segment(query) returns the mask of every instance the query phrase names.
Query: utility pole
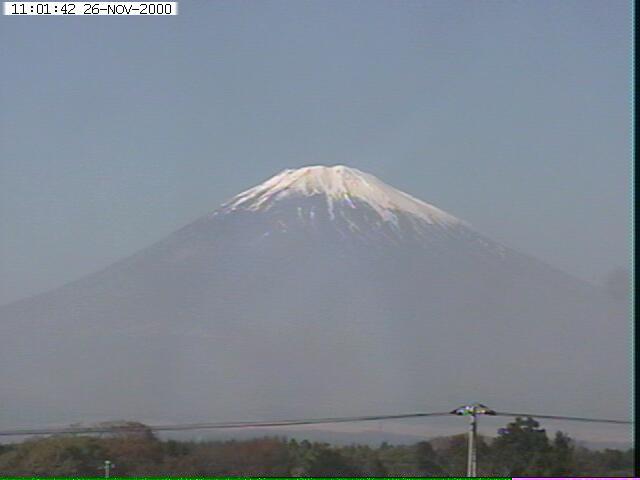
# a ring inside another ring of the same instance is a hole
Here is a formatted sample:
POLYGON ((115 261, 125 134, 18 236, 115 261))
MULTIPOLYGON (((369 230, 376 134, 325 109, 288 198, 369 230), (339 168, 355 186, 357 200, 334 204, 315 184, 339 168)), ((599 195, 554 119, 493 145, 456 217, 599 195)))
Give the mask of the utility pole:
POLYGON ((476 477, 477 463, 476 441, 477 435, 477 430, 476 413, 472 412, 469 416, 470 420, 468 442, 468 450, 467 473, 467 477, 476 477))
POLYGON ((482 404, 474 403, 473 404, 462 406, 450 412, 450 413, 463 416, 469 416, 470 420, 469 429, 468 445, 467 468, 467 477, 477 477, 477 415, 483 414, 488 415, 496 415, 496 412, 482 404))
POLYGON ((114 465, 110 460, 105 460, 104 462, 104 466, 99 468, 104 470, 104 478, 107 479, 110 477, 110 473, 111 469, 115 467, 115 463, 114 465))

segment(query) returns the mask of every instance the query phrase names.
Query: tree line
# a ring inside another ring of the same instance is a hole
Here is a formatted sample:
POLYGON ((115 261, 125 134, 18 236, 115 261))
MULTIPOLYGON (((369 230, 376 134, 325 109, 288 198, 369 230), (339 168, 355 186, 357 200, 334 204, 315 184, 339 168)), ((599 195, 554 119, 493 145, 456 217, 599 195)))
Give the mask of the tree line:
MULTIPOLYGON (((126 429, 105 435, 60 435, 26 440, 20 443, 0 444, 0 471, 2 475, 21 476, 99 476, 103 474, 100 468, 108 458, 113 464, 112 476, 399 476, 464 476, 466 472, 467 435, 444 437, 409 445, 392 445, 384 443, 376 447, 355 444, 344 446, 275 437, 238 441, 190 441, 160 440, 145 425, 129 423, 126 429)), ((596 451, 579 446, 566 434, 558 431, 551 439, 533 418, 518 418, 499 430, 496 438, 478 436, 478 476, 566 476, 633 477, 633 450, 622 451, 609 449, 596 451)))

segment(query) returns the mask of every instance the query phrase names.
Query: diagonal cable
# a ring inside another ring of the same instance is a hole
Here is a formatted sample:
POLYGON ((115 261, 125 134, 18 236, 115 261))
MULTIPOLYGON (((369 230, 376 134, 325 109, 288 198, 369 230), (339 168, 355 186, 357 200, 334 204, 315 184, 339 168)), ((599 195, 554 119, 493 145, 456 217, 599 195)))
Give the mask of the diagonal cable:
POLYGON ((174 431, 208 429, 227 429, 272 427, 306 425, 340 423, 360 422, 395 419, 401 419, 440 416, 449 416, 448 412, 432 412, 430 413, 413 413, 389 415, 343 417, 269 421, 226 422, 206 423, 174 424, 149 426, 125 425, 85 427, 58 427, 33 429, 27 428, 8 430, 0 430, 0 436, 15 436, 61 434, 82 434, 139 431, 144 428, 154 431, 174 431))
MULTIPOLYGON (((135 432, 144 429, 155 431, 178 431, 212 429, 223 429, 256 428, 309 425, 359 422, 443 416, 450 416, 452 412, 430 412, 426 413, 412 413, 388 415, 316 418, 268 421, 221 422, 180 424, 152 425, 121 425, 81 427, 24 428, 9 430, 0 430, 0 436, 18 436, 64 434, 82 434, 124 432, 135 432)), ((633 422, 622 420, 552 415, 543 415, 527 413, 495 412, 495 416, 542 418, 546 419, 617 424, 630 424, 633 422)))
POLYGON ((527 417, 547 419, 560 420, 584 422, 602 423, 623 424, 631 424, 631 421, 610 419, 606 419, 582 417, 565 416, 553 415, 545 415, 526 413, 497 412, 496 412, 496 416, 521 417, 527 417))

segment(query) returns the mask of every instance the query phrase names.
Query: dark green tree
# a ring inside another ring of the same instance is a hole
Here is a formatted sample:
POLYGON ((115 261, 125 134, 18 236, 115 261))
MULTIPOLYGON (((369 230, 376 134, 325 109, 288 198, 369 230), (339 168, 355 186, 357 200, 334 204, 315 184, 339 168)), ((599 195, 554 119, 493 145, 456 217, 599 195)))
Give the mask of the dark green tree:
POLYGON ((497 475, 513 476, 542 475, 549 469, 549 456, 551 452, 551 446, 547 437, 545 429, 542 429, 537 421, 530 417, 525 418, 517 417, 514 422, 509 423, 507 427, 499 430, 499 434, 492 444, 493 459, 493 473, 497 475))
POLYGON ((334 476, 359 476, 363 473, 346 458, 341 454, 339 450, 332 448, 327 445, 314 445, 315 448, 306 456, 305 460, 304 469, 305 475, 317 477, 334 476))
MULTIPOLYGON (((443 470, 443 473, 448 476, 465 476, 467 471, 468 447, 468 435, 464 434, 454 435, 454 436, 437 439, 433 442, 434 446, 439 458, 439 463, 443 470)), ((485 436, 478 435, 476 444, 478 464, 478 474, 482 476, 491 471, 491 466, 490 462, 491 452, 485 436)))
POLYGON ((573 456, 574 450, 573 443, 569 436, 558 430, 551 445, 551 450, 548 456, 547 469, 544 473, 544 476, 557 477, 570 476, 574 471, 575 466, 573 456))
POLYGON ((442 461, 437 453, 429 442, 425 441, 417 443, 416 447, 417 463, 421 475, 426 476, 447 476, 441 465, 442 461))

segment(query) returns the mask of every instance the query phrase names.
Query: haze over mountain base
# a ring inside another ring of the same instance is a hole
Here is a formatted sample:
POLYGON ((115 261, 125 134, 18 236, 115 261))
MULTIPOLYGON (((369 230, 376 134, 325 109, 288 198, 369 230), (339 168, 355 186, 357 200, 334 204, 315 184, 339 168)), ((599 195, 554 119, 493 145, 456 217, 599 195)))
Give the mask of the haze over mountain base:
POLYGON ((462 221, 358 171, 344 167, 311 167, 283 173, 233 198, 216 211, 129 258, 63 288, 0 308, 0 381, 3 387, 0 421, 2 427, 111 419, 183 421, 214 421, 336 416, 446 410, 475 399, 501 409, 627 419, 629 410, 628 321, 624 306, 614 303, 594 287, 480 235, 462 221))

